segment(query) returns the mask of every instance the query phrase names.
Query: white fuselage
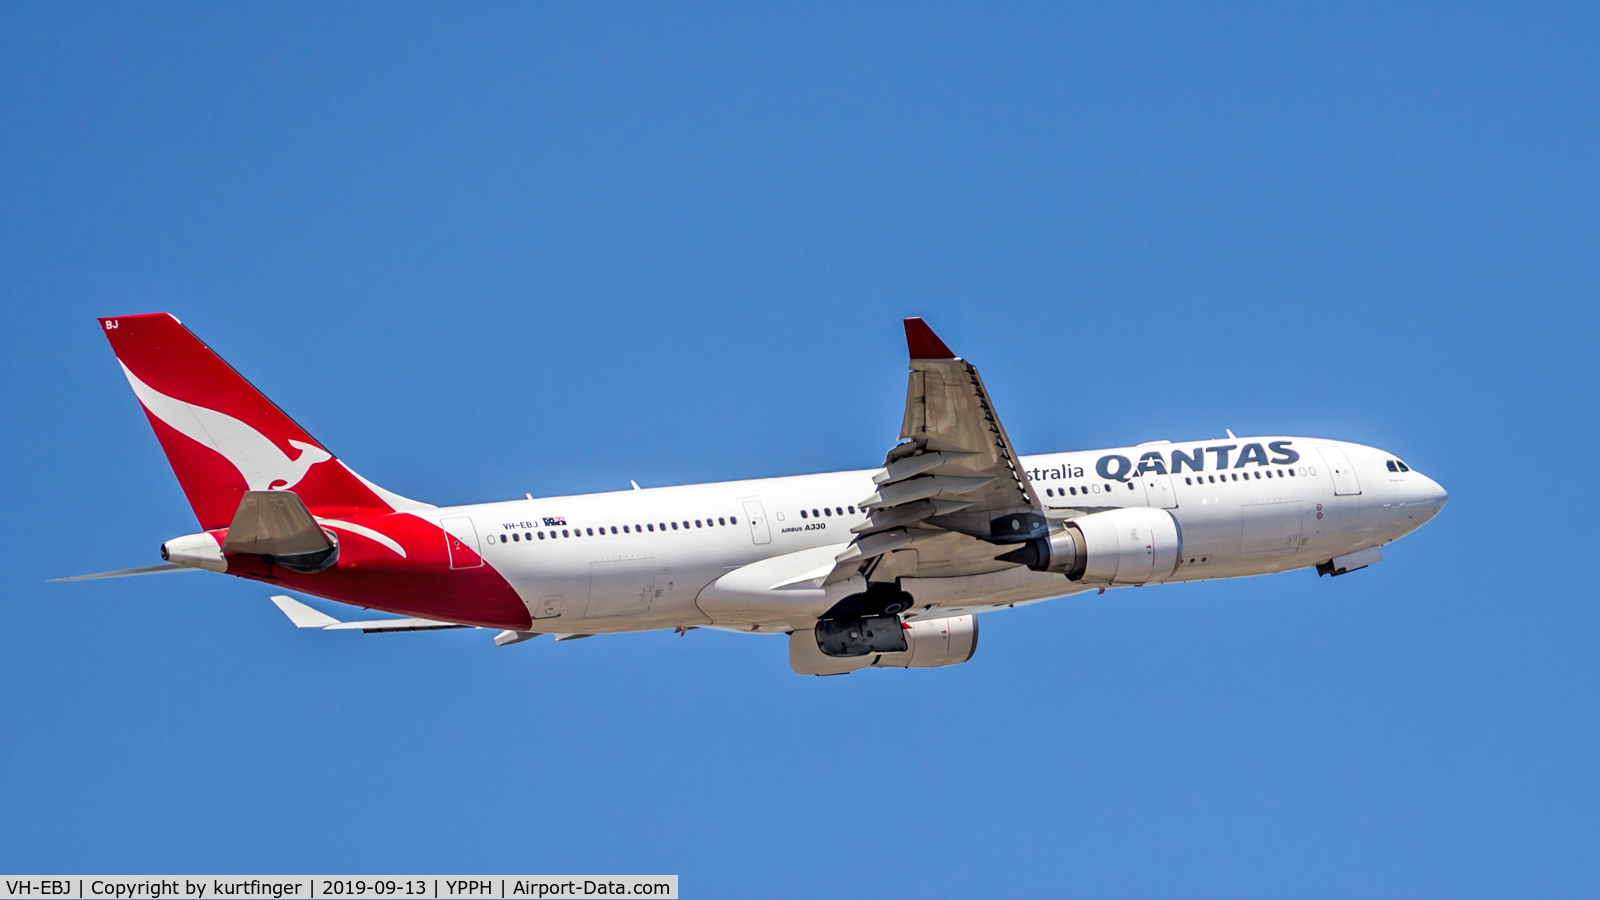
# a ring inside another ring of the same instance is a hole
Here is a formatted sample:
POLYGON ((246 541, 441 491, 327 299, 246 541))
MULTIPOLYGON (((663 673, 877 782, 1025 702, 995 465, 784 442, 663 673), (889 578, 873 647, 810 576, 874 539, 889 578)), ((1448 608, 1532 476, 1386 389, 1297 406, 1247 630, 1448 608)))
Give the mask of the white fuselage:
MULTIPOLYGON (((873 470, 854 471, 492 503, 430 510, 425 517, 437 521, 470 517, 484 560, 505 576, 530 609, 535 630, 560 633, 603 633, 695 625, 768 633, 809 626, 833 600, 819 582, 866 514, 857 504, 874 491, 873 470)), ((1425 523, 1444 505, 1445 492, 1426 475, 1402 469, 1393 455, 1371 447, 1320 438, 1239 438, 1027 456, 1021 460, 1049 516, 1064 519, 1105 508, 1165 507, 1177 522, 1182 540, 1178 564, 1167 582, 1246 576, 1302 568, 1393 541, 1425 523)), ((963 614, 1066 595, 1092 587, 1055 575, 997 562, 988 574, 943 577, 937 567, 920 566, 901 579, 923 617, 963 614)))

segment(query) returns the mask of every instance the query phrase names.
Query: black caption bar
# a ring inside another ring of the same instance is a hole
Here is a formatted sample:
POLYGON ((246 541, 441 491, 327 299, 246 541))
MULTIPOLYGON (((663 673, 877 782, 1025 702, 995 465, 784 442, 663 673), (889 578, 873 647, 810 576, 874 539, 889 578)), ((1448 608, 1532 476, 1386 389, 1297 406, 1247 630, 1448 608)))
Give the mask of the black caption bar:
POLYGON ((345 900, 349 898, 396 898, 400 900, 544 900, 548 898, 678 898, 678 876, 182 876, 6 876, 0 877, 0 900, 345 900))

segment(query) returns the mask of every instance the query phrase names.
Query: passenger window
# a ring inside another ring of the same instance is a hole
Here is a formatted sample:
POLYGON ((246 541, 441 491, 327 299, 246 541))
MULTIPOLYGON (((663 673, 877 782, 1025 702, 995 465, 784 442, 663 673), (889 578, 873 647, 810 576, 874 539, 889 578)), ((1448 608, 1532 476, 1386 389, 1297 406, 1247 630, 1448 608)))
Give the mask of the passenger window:
POLYGON ((629 526, 625 525, 621 527, 624 534, 630 533, 629 526))
POLYGON ((847 507, 850 514, 856 514, 856 508, 852 505, 847 507))
POLYGON ((816 509, 812 509, 811 512, 813 517, 815 517, 818 515, 818 511, 816 509))
POLYGON ((1078 494, 1078 489, 1074 486, 1069 488, 1070 493, 1074 496, 1078 494))
POLYGON ((1254 478, 1259 481, 1262 477, 1262 474, 1259 470, 1254 473, 1254 478))
POLYGON ((1186 485, 1191 484, 1192 484, 1192 482, 1191 477, 1187 476, 1186 475, 1185 480, 1186 485))
POLYGON ((736 525, 737 523, 737 518, 730 516, 729 519, 729 523, 736 525))
POLYGON ((694 524, 697 529, 703 526, 701 520, 694 520, 694 524))
POLYGON ((802 509, 800 512, 801 518, 804 519, 809 518, 806 510, 802 509))
POLYGON ((824 506, 823 511, 823 515, 830 517, 832 516, 832 509, 824 506))
POLYGON ((511 538, 513 541, 520 542, 520 535, 516 533, 512 533, 511 538))
POLYGON ((719 525, 725 525, 726 523, 725 519, 721 517, 719 517, 717 521, 719 525))
POLYGON ((1215 477, 1213 476, 1208 476, 1208 480, 1212 483, 1215 483, 1215 477))
POLYGON ((585 530, 589 536, 593 536, 595 531, 591 528, 589 528, 585 530))
POLYGON ((1047 497, 1053 497, 1054 493, 1052 489, 1047 488, 1045 492, 1047 497))
POLYGON ((1295 471, 1291 468, 1291 469, 1287 470, 1287 475, 1289 476, 1293 476, 1295 475, 1295 471))
POLYGON ((1268 479, 1272 478, 1273 474, 1271 470, 1267 470, 1265 474, 1268 479))
POLYGON ((676 522, 672 522, 671 525, 671 529, 674 530, 678 530, 678 523, 676 522))
POLYGON ((647 527, 651 533, 655 531, 655 526, 654 524, 650 524, 647 527))
POLYGON ((1135 487, 1133 483, 1128 481, 1127 486, 1130 491, 1135 489, 1135 487))
POLYGON ((682 524, 684 529, 686 530, 690 527, 690 523, 686 520, 682 524))
POLYGON ((562 534, 563 537, 567 537, 569 536, 568 531, 569 530, 563 529, 562 534))
POLYGON ((666 531, 667 529, 666 523, 659 523, 659 530, 666 531))
POLYGON ((538 538, 540 540, 544 540, 545 536, 544 532, 540 531, 541 532, 537 532, 538 538))

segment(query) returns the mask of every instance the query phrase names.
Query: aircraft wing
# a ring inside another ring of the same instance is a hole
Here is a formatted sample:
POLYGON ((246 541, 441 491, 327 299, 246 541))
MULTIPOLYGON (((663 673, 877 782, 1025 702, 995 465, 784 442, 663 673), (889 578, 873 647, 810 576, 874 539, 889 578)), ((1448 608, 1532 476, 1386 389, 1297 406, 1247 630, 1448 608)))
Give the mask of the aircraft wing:
POLYGON ((899 443, 887 453, 883 467, 874 477, 877 491, 857 504, 869 510, 869 519, 852 529, 857 535, 824 583, 835 583, 861 574, 874 581, 886 581, 901 575, 932 577, 979 574, 1007 569, 1015 564, 995 562, 995 556, 1026 540, 1044 535, 1048 527, 1042 504, 1024 472, 976 367, 955 355, 919 317, 904 320, 910 359, 907 396, 899 443))

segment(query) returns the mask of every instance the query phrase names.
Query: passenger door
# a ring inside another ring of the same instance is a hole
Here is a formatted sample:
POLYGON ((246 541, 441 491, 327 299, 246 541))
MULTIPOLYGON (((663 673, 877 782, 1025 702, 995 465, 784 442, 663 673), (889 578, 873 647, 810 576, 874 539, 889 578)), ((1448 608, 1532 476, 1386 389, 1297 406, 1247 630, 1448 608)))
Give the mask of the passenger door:
POLYGON ((1362 492, 1356 472, 1342 449, 1335 447, 1319 447, 1318 450, 1328 467, 1332 478, 1335 495, 1358 495, 1362 492))
POLYGON ((451 567, 453 569, 478 567, 483 564, 478 538, 472 521, 468 516, 445 518, 439 523, 446 534, 451 567))

